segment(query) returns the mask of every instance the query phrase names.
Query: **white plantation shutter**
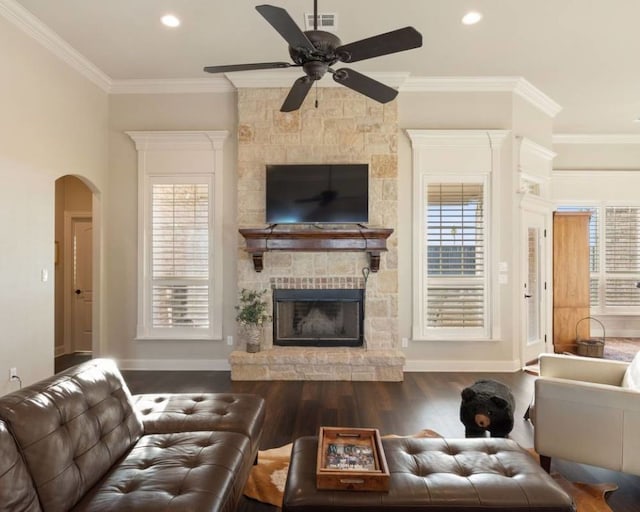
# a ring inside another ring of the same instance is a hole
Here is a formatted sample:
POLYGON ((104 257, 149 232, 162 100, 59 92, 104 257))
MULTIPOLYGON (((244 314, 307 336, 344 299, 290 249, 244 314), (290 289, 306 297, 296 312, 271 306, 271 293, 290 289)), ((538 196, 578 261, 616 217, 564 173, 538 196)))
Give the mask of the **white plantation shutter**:
POLYGON ((605 303, 607 307, 640 307, 640 292, 635 285, 640 274, 640 207, 605 207, 605 303))
POLYGON ((151 322, 152 328, 167 328, 174 327, 207 329, 210 323, 209 292, 209 242, 210 214, 209 185, 205 183, 153 183, 151 187, 151 230, 152 234, 151 247, 151 304, 152 311, 151 322))
POLYGON ((486 223, 484 189, 483 183, 428 183, 426 193, 426 246, 425 302, 426 306, 425 329, 476 331, 478 335, 483 334, 486 323, 486 260, 485 241, 486 223))

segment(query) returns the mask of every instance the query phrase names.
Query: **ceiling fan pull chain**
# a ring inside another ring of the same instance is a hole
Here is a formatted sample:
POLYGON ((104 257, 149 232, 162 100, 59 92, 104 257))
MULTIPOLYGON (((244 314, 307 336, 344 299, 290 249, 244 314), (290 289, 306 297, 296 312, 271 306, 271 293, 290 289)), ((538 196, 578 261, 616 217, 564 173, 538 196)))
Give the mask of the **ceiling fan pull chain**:
POLYGON ((319 104, 318 99, 318 84, 316 80, 315 89, 315 108, 317 109, 319 104))

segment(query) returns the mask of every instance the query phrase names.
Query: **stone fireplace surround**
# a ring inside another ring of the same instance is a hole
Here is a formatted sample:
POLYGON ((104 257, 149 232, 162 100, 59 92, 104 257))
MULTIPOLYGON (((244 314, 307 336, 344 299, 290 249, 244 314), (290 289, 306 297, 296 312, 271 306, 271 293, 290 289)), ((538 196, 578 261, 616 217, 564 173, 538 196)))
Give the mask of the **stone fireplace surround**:
MULTIPOLYGON (((237 210, 238 228, 265 228, 265 166, 270 163, 369 163, 369 226, 394 229, 387 243, 387 251, 381 253, 379 272, 369 274, 366 284, 363 273, 370 263, 365 252, 269 252, 264 254, 264 269, 256 272, 242 236, 238 233, 237 289, 365 288, 364 347, 295 347, 273 346, 271 322, 265 326, 265 341, 259 353, 247 353, 241 343, 229 356, 232 380, 332 380, 399 381, 403 379, 404 354, 399 349, 397 300, 398 296, 397 253, 397 106, 395 102, 382 105, 345 88, 321 87, 318 91, 319 107, 314 109, 313 102, 306 102, 300 110, 282 114, 279 109, 288 89, 276 88, 270 89, 244 88, 238 89, 238 143, 237 210)), ((297 229, 292 225, 281 229, 297 229)))

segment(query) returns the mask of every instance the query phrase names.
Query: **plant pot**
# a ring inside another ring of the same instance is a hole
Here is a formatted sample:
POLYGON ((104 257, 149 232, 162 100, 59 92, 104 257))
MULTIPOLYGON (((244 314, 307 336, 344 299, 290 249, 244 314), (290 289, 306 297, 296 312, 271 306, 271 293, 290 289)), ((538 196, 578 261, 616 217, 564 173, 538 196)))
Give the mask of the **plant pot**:
POLYGON ((246 344, 246 351, 250 353, 260 352, 263 335, 263 327, 260 325, 248 325, 244 327, 244 336, 246 344))

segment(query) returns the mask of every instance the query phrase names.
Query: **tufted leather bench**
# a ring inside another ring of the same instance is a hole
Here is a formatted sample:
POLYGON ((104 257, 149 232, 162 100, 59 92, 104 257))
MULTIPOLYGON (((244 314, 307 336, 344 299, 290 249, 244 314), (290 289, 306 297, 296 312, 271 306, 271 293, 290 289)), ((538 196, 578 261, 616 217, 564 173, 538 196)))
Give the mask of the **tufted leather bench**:
POLYGON ((232 393, 213 394, 139 395, 134 401, 114 361, 95 359, 0 398, 0 512, 133 511, 234 512, 256 456, 263 425, 265 412, 264 400, 258 396, 232 393))
POLYGON ((509 439, 383 438, 382 442, 390 472, 390 492, 320 491, 316 489, 317 437, 302 437, 294 442, 284 497, 282 512, 320 512, 324 511, 357 512, 399 511, 406 512, 533 512, 576 512, 572 500, 525 450, 509 439))

